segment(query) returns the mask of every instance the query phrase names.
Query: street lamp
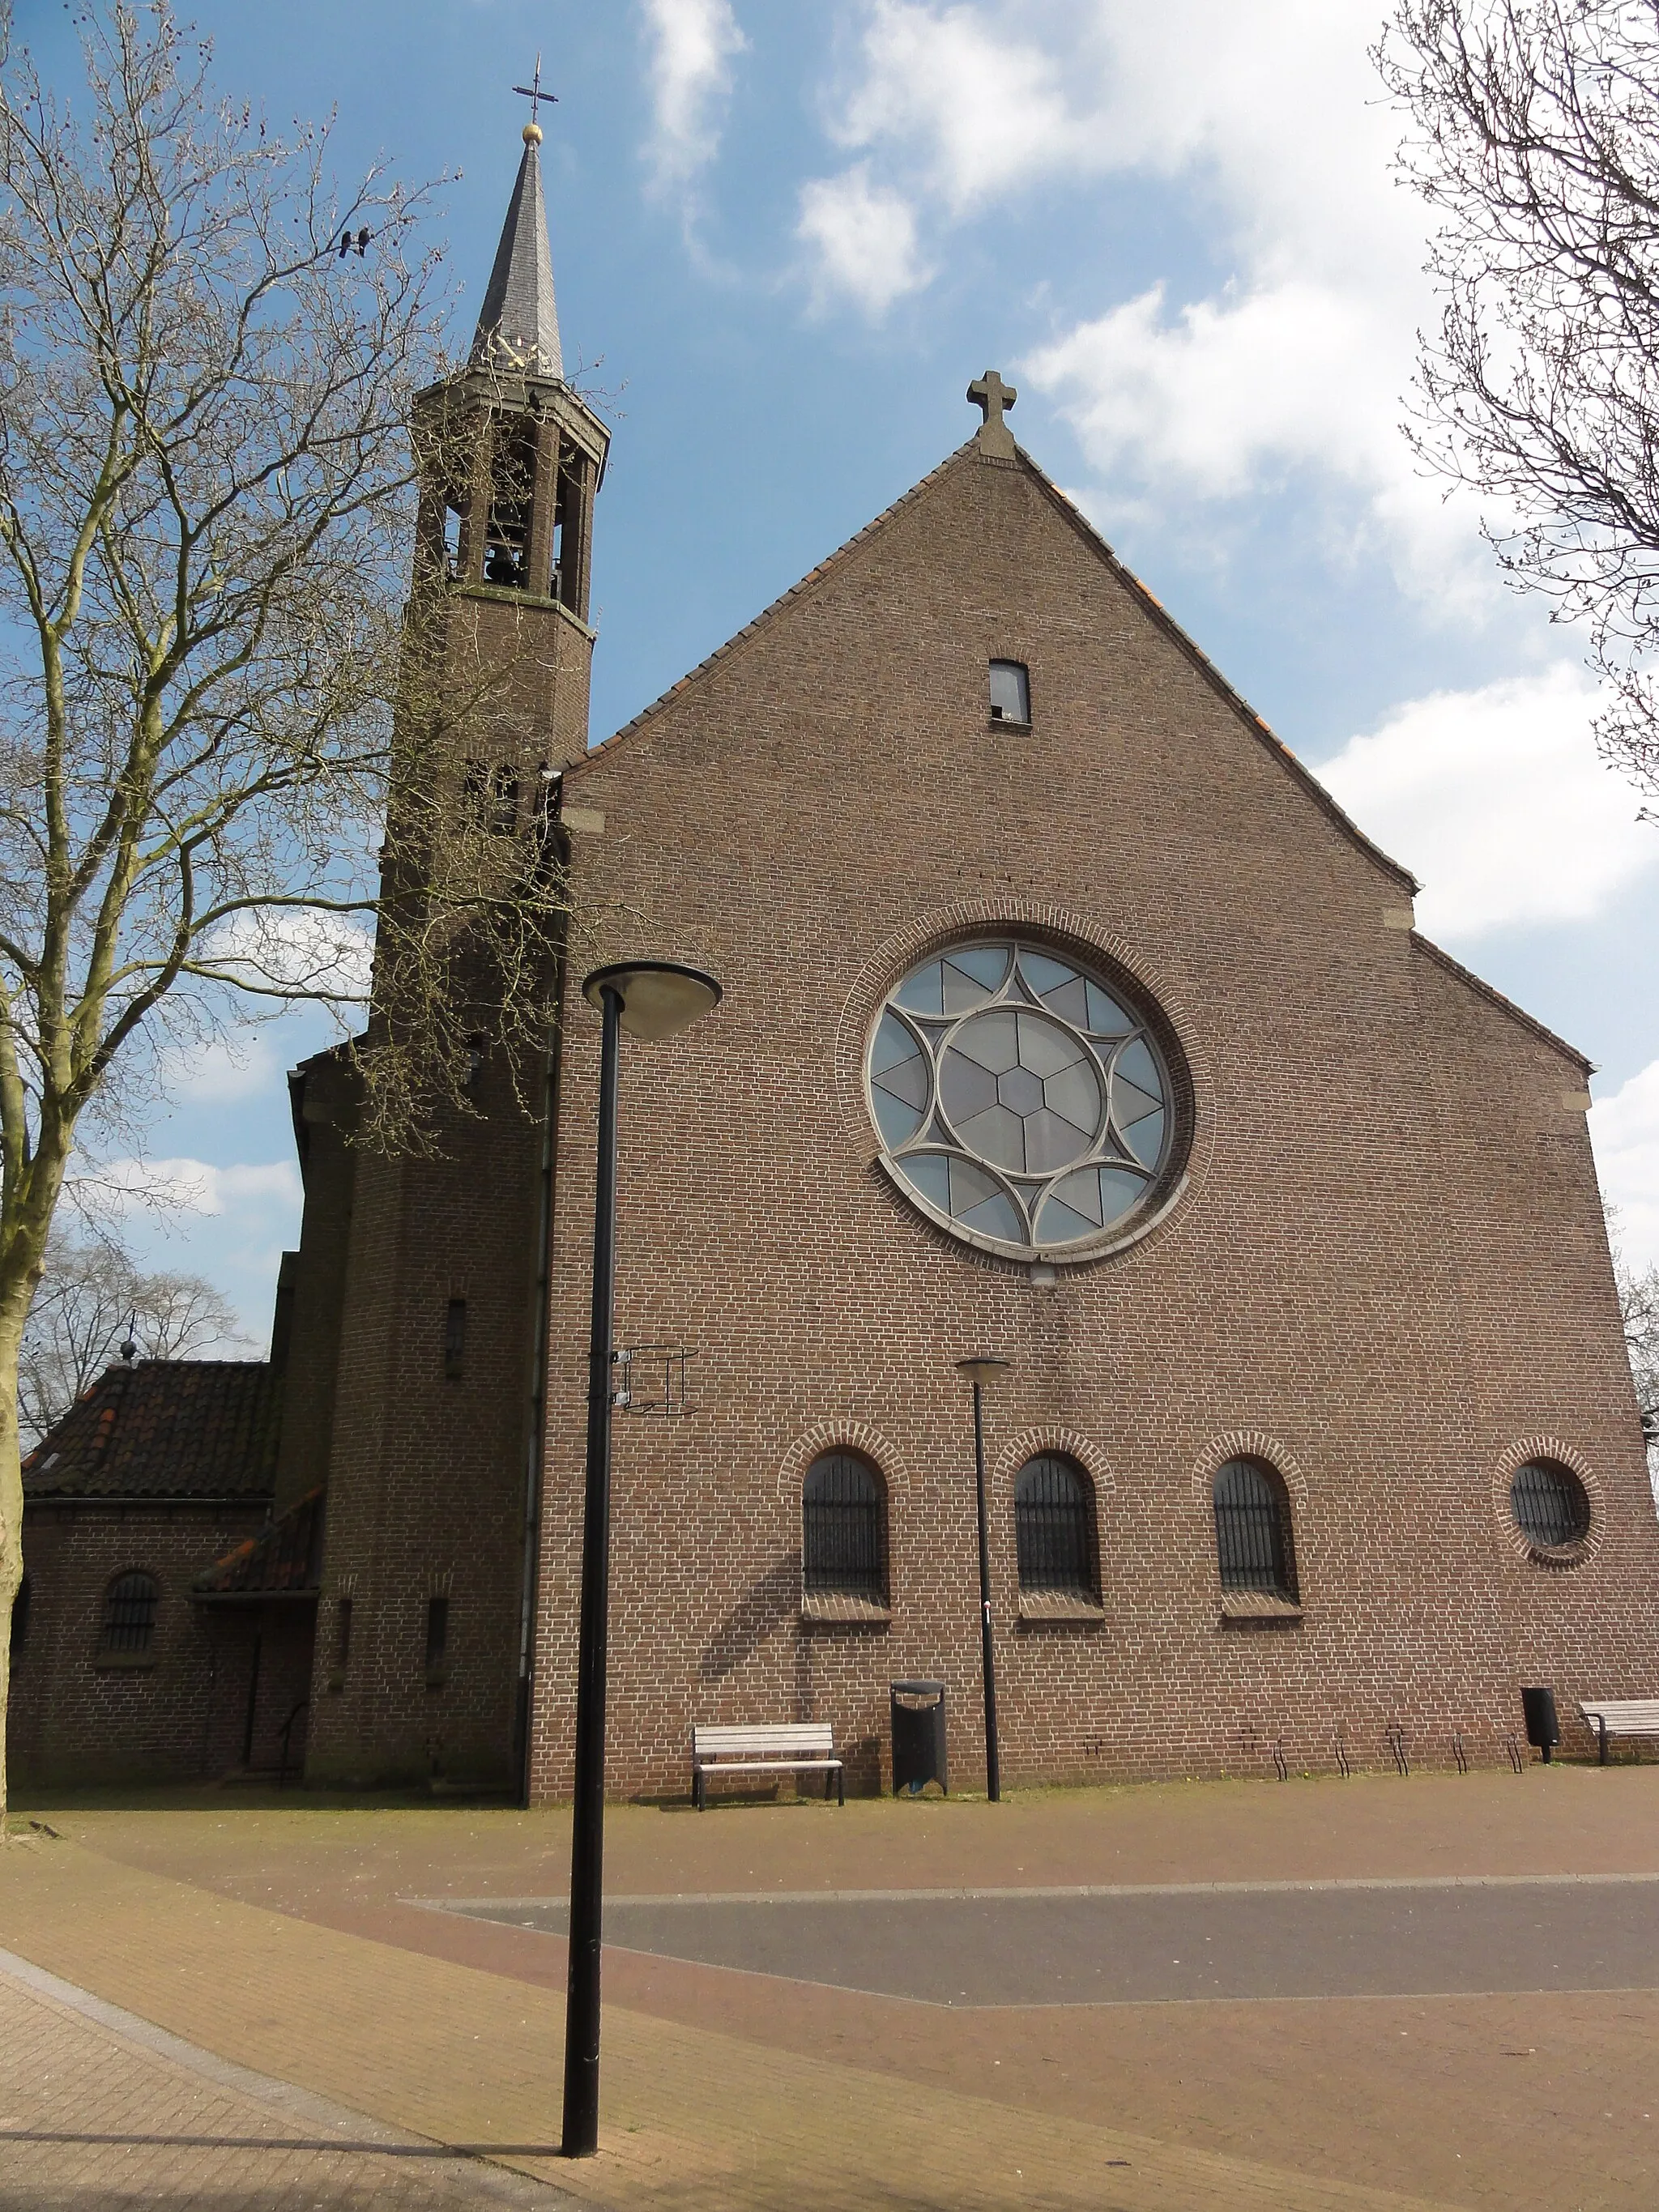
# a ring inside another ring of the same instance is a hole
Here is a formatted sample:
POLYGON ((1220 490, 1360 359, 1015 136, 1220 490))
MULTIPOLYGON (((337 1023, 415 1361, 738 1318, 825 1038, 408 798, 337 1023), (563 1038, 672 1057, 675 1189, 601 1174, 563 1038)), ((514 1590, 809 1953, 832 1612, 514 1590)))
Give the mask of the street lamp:
POLYGON ((711 975, 674 962, 641 961, 603 966, 585 978, 582 994, 603 1016, 593 1248, 585 1501, 580 1615, 562 2142, 563 2155, 580 2158, 597 2152, 598 2131, 603 1834, 607 1668, 611 1425, 612 1401, 618 1032, 654 1042, 675 1035, 719 1005, 722 989, 711 975))
POLYGON ((973 1394, 982 1650, 983 1695, 988 1796, 991 1802, 1000 1802, 1000 1792, 988 1552, 988 1534, 982 1418, 982 1389, 997 1381, 1007 1371, 1010 1363, 1000 1357, 985 1355, 958 1360, 956 1367, 972 1384, 973 1394))

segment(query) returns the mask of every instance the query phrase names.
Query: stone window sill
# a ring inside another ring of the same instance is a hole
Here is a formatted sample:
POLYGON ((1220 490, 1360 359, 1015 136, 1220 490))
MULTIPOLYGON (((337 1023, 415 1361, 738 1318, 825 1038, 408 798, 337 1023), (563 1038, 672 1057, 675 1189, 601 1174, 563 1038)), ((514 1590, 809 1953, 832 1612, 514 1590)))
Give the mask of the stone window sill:
POLYGON ((1034 726, 1030 720, 1023 720, 1010 717, 991 717, 988 726, 993 732, 1012 732, 1018 734, 1030 734, 1034 726))
POLYGON ((891 1609, 884 1604, 855 1596, 826 1593, 808 1593, 802 1597, 801 1617, 804 1621, 884 1626, 891 1621, 891 1609))
POLYGON ((1223 1590, 1220 1600, 1220 1616, 1224 1626, 1229 1622, 1298 1621, 1304 1616, 1300 1602, 1273 1592, 1243 1589, 1223 1590))
POLYGON ((153 1670, 157 1663, 156 1656, 149 1652, 117 1652, 101 1651, 95 1654, 93 1662, 95 1669, 101 1671, 140 1671, 153 1670))
POLYGON ((1096 1601, 1073 1592, 1024 1592, 1018 1598, 1018 1614, 1022 1624, 1042 1625, 1049 1623, 1098 1626, 1103 1625, 1105 1616, 1103 1606, 1096 1601))

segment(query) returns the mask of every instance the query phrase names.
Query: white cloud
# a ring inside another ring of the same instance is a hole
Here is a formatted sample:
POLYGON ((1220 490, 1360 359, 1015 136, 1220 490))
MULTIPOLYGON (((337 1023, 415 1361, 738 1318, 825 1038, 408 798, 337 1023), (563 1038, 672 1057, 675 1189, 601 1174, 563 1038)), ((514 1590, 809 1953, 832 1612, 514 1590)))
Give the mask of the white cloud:
POLYGON ((264 1094, 280 1079, 278 1060, 268 1038, 256 1032, 170 1048, 162 1057, 161 1075, 167 1092, 175 1102, 197 1106, 228 1104, 264 1094))
MULTIPOLYGON (((1476 540, 1468 508, 1421 477, 1398 428, 1419 327, 1434 313, 1422 276, 1424 212, 1389 173, 1399 121, 1384 102, 1366 50, 1382 26, 1381 0, 1180 0, 1151 9, 1134 0, 868 0, 854 78, 829 121, 831 135, 856 152, 870 192, 910 216, 911 248, 885 277, 885 301, 929 281, 928 235, 1036 186, 1139 176, 1180 185, 1223 271, 1203 297, 1170 301, 1161 284, 1081 319, 1018 364, 1021 380, 1052 397, 1109 487, 1103 505, 1124 508, 1138 488, 1192 501, 1232 499, 1277 487, 1294 471, 1326 479, 1342 519, 1325 518, 1322 537, 1384 548, 1402 588, 1463 619, 1498 603, 1489 557, 1476 540)), ((820 295, 838 288, 864 300, 864 265, 806 232, 820 295)))
POLYGON ((871 319, 878 320, 895 300, 927 280, 918 260, 915 220, 908 204, 898 194, 871 185, 867 166, 861 164, 836 178, 810 182, 802 188, 797 237, 815 250, 817 303, 823 307, 831 290, 850 295, 871 319))
POLYGON ((1638 1273, 1659 1264, 1659 1064, 1656 1060, 1592 1108, 1589 1121, 1603 1194, 1618 1207, 1617 1236, 1624 1261, 1638 1273))
POLYGON ((127 1156, 78 1170, 75 1179, 78 1201, 94 1215, 101 1206, 117 1212, 211 1216, 264 1212, 275 1209, 296 1212, 304 1195, 297 1165, 288 1160, 222 1166, 189 1158, 147 1160, 127 1156))
POLYGON ((1188 0, 1151 10, 1135 0, 1050 0, 1038 11, 1026 0, 870 0, 859 51, 859 75, 831 120, 832 135, 859 150, 885 149, 915 189, 958 216, 1045 179, 1143 173, 1166 179, 1185 174, 1211 198, 1230 240, 1267 276, 1315 269, 1352 284, 1415 281, 1422 231, 1413 202, 1393 188, 1387 170, 1397 130, 1367 57, 1383 10, 1372 0, 1188 0))
POLYGON ((374 943, 371 931, 354 916, 309 908, 268 908, 234 914, 209 935, 198 952, 200 962, 256 990, 273 988, 279 994, 300 993, 356 1004, 368 1000, 372 976, 374 943))
POLYGON ((1316 772, 1364 830, 1423 881, 1418 920, 1431 936, 1468 939, 1506 926, 1591 921, 1625 889, 1659 863, 1659 831, 1637 821, 1640 800, 1595 755, 1590 728, 1598 694, 1584 671, 1565 662, 1537 675, 1499 681, 1472 691, 1437 693, 1401 707, 1372 734, 1356 737, 1316 772))
POLYGON ((1358 396, 1346 371, 1376 337, 1374 313, 1363 301, 1293 279, 1267 290, 1198 302, 1168 315, 1161 284, 1030 356, 1020 370, 1038 389, 1060 394, 1092 465, 1107 472, 1126 468, 1212 496, 1232 496, 1257 488, 1267 472, 1288 462, 1320 460, 1347 476, 1371 476, 1377 462, 1366 403, 1389 403, 1372 368, 1358 396))
POLYGON ((1028 41, 1000 37, 988 11, 960 5, 939 9, 904 0, 879 0, 871 11, 862 48, 863 73, 833 131, 842 143, 862 149, 883 141, 910 142, 926 168, 925 184, 957 213, 1043 173, 1077 167, 1089 172, 1108 165, 1110 158, 1089 122, 1067 107, 1058 57, 1028 41))
POLYGON ((747 46, 729 0, 644 0, 644 11, 652 43, 651 70, 654 128, 647 151, 659 186, 684 189, 719 152, 720 112, 732 88, 732 62, 747 46))

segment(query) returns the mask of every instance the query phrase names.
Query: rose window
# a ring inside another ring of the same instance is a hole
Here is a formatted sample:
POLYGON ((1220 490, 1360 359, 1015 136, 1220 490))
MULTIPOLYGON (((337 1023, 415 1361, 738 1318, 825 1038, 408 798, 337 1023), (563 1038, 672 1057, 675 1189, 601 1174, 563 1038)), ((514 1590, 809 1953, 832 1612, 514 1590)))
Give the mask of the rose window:
POLYGON ((1170 1158, 1174 1099, 1165 1062, 1143 1016, 1094 972, 1026 943, 994 939, 957 946, 914 968, 890 994, 875 1029, 867 1063, 870 1103, 889 1172, 931 1217, 970 1240, 1025 1256, 1086 1257, 1087 1248, 1108 1242, 1146 1201, 1170 1158))

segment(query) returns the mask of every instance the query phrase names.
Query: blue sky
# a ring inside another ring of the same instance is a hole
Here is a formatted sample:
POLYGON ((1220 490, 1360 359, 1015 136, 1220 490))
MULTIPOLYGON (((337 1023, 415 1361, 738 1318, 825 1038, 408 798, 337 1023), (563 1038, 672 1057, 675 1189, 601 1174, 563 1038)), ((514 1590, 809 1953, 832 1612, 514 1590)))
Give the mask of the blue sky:
MULTIPOLYGON (((1419 925, 1598 1062, 1592 1133, 1632 1260, 1659 1261, 1659 987, 1638 952, 1659 922, 1659 830, 1638 823, 1640 799, 1595 761, 1581 643, 1499 585, 1473 507, 1419 477, 1399 428, 1417 331, 1435 312, 1422 282, 1423 213, 1388 173, 1395 129, 1366 58, 1382 9, 1347 0, 616 0, 600 9, 555 0, 287 0, 279 10, 212 0, 194 10, 226 93, 261 101, 279 126, 336 112, 335 154, 343 175, 383 155, 410 178, 459 172, 441 197, 462 341, 486 278, 519 155, 524 82, 538 53, 556 93, 543 154, 566 357, 617 395, 612 462, 596 523, 594 735, 612 730, 939 460, 976 422, 963 390, 988 364, 1019 387, 1014 433, 1367 830, 1423 878, 1419 925)), ((277 1252, 297 1234, 298 1190, 281 1072, 324 1033, 293 1020, 175 1071, 174 1104, 149 1133, 149 1158, 187 1203, 131 1230, 158 1261, 214 1276, 263 1339, 277 1252)), ((77 69, 65 9, 21 0, 19 28, 60 82, 77 69)))

